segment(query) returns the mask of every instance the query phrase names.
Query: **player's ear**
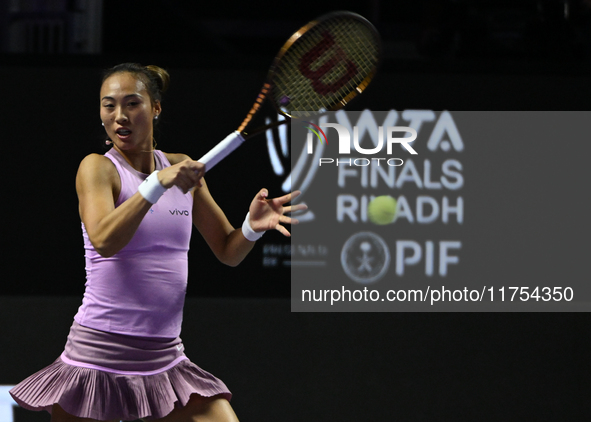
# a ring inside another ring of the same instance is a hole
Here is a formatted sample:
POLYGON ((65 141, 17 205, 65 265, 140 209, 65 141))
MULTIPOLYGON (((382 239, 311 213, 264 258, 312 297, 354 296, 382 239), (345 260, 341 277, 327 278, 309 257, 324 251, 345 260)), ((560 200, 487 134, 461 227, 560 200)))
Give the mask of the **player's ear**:
POLYGON ((155 100, 154 102, 153 109, 154 117, 156 120, 162 111, 162 109, 161 104, 159 100, 155 100))

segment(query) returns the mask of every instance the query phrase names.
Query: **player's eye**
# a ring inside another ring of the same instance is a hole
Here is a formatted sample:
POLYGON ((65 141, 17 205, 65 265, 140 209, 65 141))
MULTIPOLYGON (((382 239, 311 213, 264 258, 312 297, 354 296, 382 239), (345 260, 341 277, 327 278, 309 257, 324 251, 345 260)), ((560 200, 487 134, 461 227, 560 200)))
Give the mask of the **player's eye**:
POLYGON ((140 105, 142 103, 138 100, 131 100, 126 103, 127 108, 128 107, 136 107, 140 105))

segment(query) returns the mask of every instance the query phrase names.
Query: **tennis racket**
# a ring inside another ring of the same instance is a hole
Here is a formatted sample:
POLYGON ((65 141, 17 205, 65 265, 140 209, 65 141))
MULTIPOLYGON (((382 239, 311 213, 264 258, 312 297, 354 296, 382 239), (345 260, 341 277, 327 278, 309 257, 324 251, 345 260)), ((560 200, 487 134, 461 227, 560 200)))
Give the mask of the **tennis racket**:
POLYGON ((197 161, 206 165, 206 172, 211 169, 248 139, 272 127, 288 122, 293 118, 306 118, 342 108, 355 97, 364 91, 374 76, 380 59, 381 47, 378 33, 370 22, 361 16, 351 12, 341 11, 327 14, 308 23, 293 34, 276 55, 263 86, 255 102, 240 126, 206 154, 197 161), (279 114, 289 118, 250 130, 249 125, 265 101, 269 100, 279 114))

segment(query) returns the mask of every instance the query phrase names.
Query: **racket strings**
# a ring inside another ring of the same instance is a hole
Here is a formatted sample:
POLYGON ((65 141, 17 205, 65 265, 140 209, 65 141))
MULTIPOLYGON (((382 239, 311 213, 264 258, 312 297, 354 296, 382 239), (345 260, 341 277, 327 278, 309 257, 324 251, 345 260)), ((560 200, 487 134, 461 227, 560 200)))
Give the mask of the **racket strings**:
POLYGON ((362 84, 366 77, 372 73, 378 60, 378 48, 358 48, 355 46, 367 46, 367 38, 372 35, 366 31, 362 31, 367 27, 362 27, 350 23, 339 28, 339 38, 344 40, 343 42, 349 43, 347 51, 354 63, 361 68, 355 77, 350 79, 344 88, 344 92, 350 92, 358 88, 359 92, 363 91, 369 82, 363 85, 362 84))
POLYGON ((365 89, 374 73, 379 59, 379 44, 376 33, 365 23, 359 20, 350 18, 338 18, 321 22, 304 33, 287 49, 275 67, 273 82, 273 98, 278 106, 285 112, 306 111, 312 114, 342 107, 353 97, 365 89))

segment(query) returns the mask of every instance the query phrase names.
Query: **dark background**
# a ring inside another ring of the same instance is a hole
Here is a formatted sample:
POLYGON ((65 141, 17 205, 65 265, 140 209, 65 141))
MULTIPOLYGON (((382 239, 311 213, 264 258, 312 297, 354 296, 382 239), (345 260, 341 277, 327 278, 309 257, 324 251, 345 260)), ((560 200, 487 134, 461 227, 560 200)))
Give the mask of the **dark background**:
MULTIPOLYGON (((60 352, 84 287, 84 261, 74 182, 78 163, 88 153, 105 151, 98 111, 98 93, 102 70, 123 61, 157 64, 171 71, 172 85, 164 100, 157 146, 163 150, 184 152, 197 158, 238 126, 259 91, 274 53, 292 32, 311 18, 336 9, 354 10, 373 21, 383 37, 384 63, 368 91, 351 105, 356 109, 511 110, 588 110, 590 94, 590 6, 588 1, 441 1, 301 2, 291 5, 276 2, 199 4, 192 2, 104 1, 101 53, 8 52, 5 47, 0 56, 4 166, 2 238, 6 241, 0 290, 1 353, 0 384, 13 384, 52 361, 60 352)), ((241 267, 231 269, 218 264, 198 236, 193 238, 188 297, 183 335, 190 358, 228 382, 236 397, 233 403, 241 420, 279 421, 504 420, 588 420, 589 320, 588 314, 290 314, 289 309, 289 270, 262 268, 262 248, 265 243, 289 242, 276 233, 267 233, 241 267)), ((246 144, 206 176, 210 189, 234 225, 240 225, 252 196, 264 185, 279 194, 279 182, 270 169, 264 141, 246 144)), ((556 160, 584 157, 590 148, 585 144, 556 149, 556 160)), ((20 421, 48 417, 19 412, 20 421)), ((9 23, 9 15, 3 8, 0 19, 9 23)), ((71 11, 77 2, 63 2, 71 11)), ((589 226, 581 224, 581 233, 588 233, 589 226)), ((34 12, 43 15, 47 11, 41 6, 34 12)), ((1 42, 6 46, 6 29, 1 42)))
MULTIPOLYGON (((406 1, 388 2, 375 0, 370 2, 300 2, 296 8, 265 1, 255 8, 247 3, 224 3, 224 7, 205 8, 189 2, 141 1, 103 2, 101 54, 67 53, 51 54, 38 45, 23 53, 7 52, 8 34, 4 32, 5 53, 0 54, 0 77, 4 82, 2 123, 6 156, 5 171, 19 182, 7 182, 4 236, 11 244, 8 262, 18 270, 18 280, 1 285, 3 294, 78 295, 83 293, 84 276, 82 242, 78 221, 74 179, 79 162, 86 154, 106 151, 98 113, 98 93, 102 70, 124 61, 157 64, 169 70, 173 82, 163 101, 164 112, 155 136, 160 150, 182 152, 198 158, 239 125, 258 93, 275 52, 294 31, 313 17, 334 10, 350 9, 372 19, 382 36, 383 58, 381 69, 365 94, 350 105, 352 109, 513 110, 586 110, 590 98, 591 8, 587 1, 406 1)), ((261 268, 263 245, 289 242, 277 233, 268 233, 238 270, 219 265, 197 235, 192 245, 189 295, 228 297, 289 297, 289 268, 261 268)), ((244 146, 206 177, 214 196, 235 226, 241 224, 251 198, 262 186, 279 196, 281 179, 272 173, 263 136, 244 146)), ((65 17, 75 14, 77 2, 63 2, 65 17)), ((39 6, 34 18, 52 14, 39 6)))

